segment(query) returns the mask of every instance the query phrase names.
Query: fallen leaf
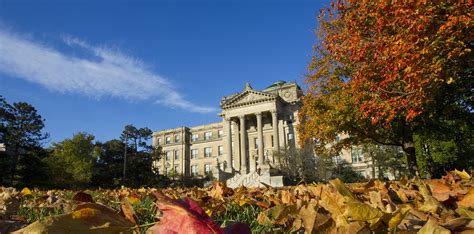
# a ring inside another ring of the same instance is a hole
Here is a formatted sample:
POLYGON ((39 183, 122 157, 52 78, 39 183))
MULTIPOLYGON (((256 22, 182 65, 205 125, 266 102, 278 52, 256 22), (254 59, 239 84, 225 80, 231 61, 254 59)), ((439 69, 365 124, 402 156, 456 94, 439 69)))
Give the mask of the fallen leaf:
POLYGON ((459 205, 457 206, 469 208, 474 208, 474 188, 470 188, 472 189, 462 198, 462 200, 457 203, 459 205))
POLYGON ((73 212, 68 214, 48 217, 43 220, 34 222, 26 227, 14 233, 94 233, 116 233, 120 232, 125 233, 132 233, 133 231, 134 224, 130 222, 123 217, 116 213, 116 211, 106 206, 94 203, 84 203, 77 206, 73 212))
POLYGON ((469 180, 471 179, 471 175, 469 175, 464 169, 462 172, 457 170, 456 168, 454 171, 459 177, 461 177, 462 180, 469 180))
POLYGON ((388 224, 388 228, 390 232, 396 228, 405 218, 410 210, 411 210, 411 207, 407 205, 401 205, 392 215, 391 219, 390 219, 388 224))
POLYGON ((289 205, 282 204, 270 208, 266 210, 259 213, 257 220, 260 224, 265 225, 282 225, 286 223, 291 217, 296 215, 297 213, 296 207, 293 205, 289 206, 289 205))
POLYGON ((340 194, 352 200, 358 201, 358 200, 355 196, 345 185, 342 181, 337 178, 328 182, 335 187, 340 194))
POLYGON ((472 220, 474 220, 474 212, 466 208, 460 208, 456 209, 457 210, 455 211, 459 214, 469 218, 472 220))
POLYGON ((433 219, 429 219, 427 223, 420 229, 418 233, 421 234, 434 234, 432 233, 441 234, 448 234, 452 233, 447 229, 438 225, 438 223, 433 219))
POLYGON ((86 193, 82 191, 80 191, 74 195, 72 199, 73 201, 80 202, 87 202, 92 203, 94 202, 92 197, 91 195, 86 193))
POLYGON ((356 221, 366 221, 372 224, 375 224, 384 214, 381 210, 373 207, 367 204, 359 202, 355 202, 347 204, 347 208, 344 213, 344 216, 349 217, 351 220, 356 221))
POLYGON ((149 229, 148 228, 147 233, 178 233, 176 232, 193 234, 201 233, 205 234, 210 233, 223 233, 223 230, 219 228, 196 202, 186 197, 182 200, 178 201, 172 199, 168 197, 161 192, 158 191, 154 193, 156 199, 156 203, 159 210, 161 211, 162 215, 159 222, 149 229))
POLYGON ((24 196, 31 196, 32 194, 31 190, 29 188, 25 187, 21 190, 20 194, 24 196))
POLYGON ((302 221, 306 233, 312 233, 312 232, 314 228, 317 215, 317 209, 316 211, 317 203, 313 201, 301 207, 298 214, 302 221))

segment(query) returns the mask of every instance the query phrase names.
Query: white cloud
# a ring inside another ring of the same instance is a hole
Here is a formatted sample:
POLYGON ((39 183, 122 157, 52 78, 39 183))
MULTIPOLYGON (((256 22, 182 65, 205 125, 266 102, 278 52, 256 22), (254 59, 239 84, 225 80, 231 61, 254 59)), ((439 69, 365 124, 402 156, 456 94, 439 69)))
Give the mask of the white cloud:
POLYGON ((51 90, 66 93, 74 93, 96 98, 107 96, 122 98, 129 100, 150 101, 173 108, 178 108, 193 112, 203 113, 216 112, 215 108, 200 106, 185 99, 177 90, 168 79, 156 74, 144 65, 142 61, 113 50, 103 47, 92 46, 86 42, 66 35, 63 40, 68 47, 92 54, 95 58, 88 58, 69 55, 56 49, 14 34, 11 32, 0 29, 0 71, 14 77, 21 78, 41 85, 51 90))

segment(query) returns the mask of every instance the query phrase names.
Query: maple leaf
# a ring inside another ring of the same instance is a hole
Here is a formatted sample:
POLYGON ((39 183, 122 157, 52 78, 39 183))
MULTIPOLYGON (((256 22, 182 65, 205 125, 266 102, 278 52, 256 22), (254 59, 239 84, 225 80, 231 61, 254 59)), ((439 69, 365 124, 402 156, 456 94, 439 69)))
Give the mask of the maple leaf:
MULTIPOLYGON (((186 197, 181 200, 174 200, 165 195, 162 192, 158 191, 153 194, 156 198, 156 205, 162 214, 159 221, 154 226, 147 230, 147 233, 187 233, 191 234, 196 233, 208 234, 215 233, 219 234, 224 232, 225 230, 220 228, 206 213, 195 201, 186 197)), ((235 224, 228 227, 227 230, 231 232, 236 229, 241 231, 246 229, 243 224, 235 224)), ((250 233, 250 230, 247 225, 247 232, 241 232, 244 233, 250 233)))

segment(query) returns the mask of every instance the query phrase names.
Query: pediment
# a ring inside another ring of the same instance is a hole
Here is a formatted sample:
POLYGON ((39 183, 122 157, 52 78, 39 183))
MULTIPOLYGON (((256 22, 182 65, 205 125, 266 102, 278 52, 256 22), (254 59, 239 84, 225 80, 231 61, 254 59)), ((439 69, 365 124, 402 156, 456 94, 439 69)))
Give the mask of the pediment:
POLYGON ((224 103, 222 107, 225 108, 229 107, 238 106, 266 101, 273 100, 277 97, 274 95, 269 93, 265 93, 252 90, 247 90, 238 95, 235 96, 229 100, 228 99, 226 103, 224 103))

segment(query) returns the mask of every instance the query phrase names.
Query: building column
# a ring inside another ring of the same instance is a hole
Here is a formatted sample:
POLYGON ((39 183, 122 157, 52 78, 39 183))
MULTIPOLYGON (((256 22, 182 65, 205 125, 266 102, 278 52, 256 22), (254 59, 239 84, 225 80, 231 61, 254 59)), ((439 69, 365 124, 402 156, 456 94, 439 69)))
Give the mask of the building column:
POLYGON ((232 161, 232 142, 231 125, 232 123, 230 118, 228 117, 225 118, 226 143, 226 151, 227 149, 226 156, 226 160, 225 158, 226 166, 225 171, 228 172, 232 173, 233 172, 232 161))
POLYGON ((241 161, 240 159, 241 165, 241 173, 245 174, 249 173, 247 171, 247 160, 246 155, 247 157, 246 146, 246 135, 245 120, 245 116, 243 115, 241 116, 239 116, 240 122, 240 155, 241 161))
POLYGON ((277 112, 276 110, 272 110, 271 112, 272 116, 272 120, 273 136, 273 141, 274 149, 275 151, 279 151, 279 136, 278 125, 277 112))
POLYGON ((260 112, 258 113, 256 113, 257 121, 257 134, 258 140, 257 138, 258 146, 258 163, 259 167, 262 167, 264 163, 264 154, 263 149, 264 151, 263 142, 263 136, 262 117, 262 113, 260 112))
POLYGON ((239 129, 239 125, 236 123, 238 122, 230 122, 234 124, 234 148, 233 146, 234 154, 234 160, 235 164, 234 169, 240 172, 241 171, 241 167, 240 148, 240 140, 239 129))

